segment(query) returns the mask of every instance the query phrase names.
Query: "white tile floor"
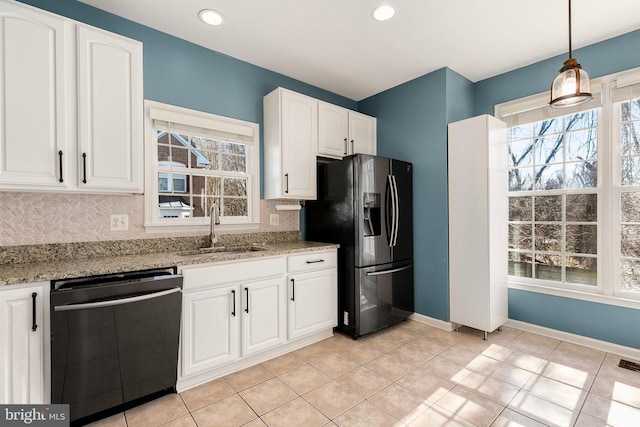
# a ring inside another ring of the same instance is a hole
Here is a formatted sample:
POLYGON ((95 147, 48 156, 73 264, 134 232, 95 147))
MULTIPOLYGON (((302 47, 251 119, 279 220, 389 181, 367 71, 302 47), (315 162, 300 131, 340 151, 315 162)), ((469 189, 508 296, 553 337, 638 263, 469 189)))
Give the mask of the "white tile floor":
POLYGON ((339 334, 315 344, 179 394, 169 395, 98 422, 94 426, 216 426, 412 426, 627 426, 640 427, 640 373, 617 367, 620 356, 509 328, 491 334, 486 342, 479 331, 461 327, 460 332, 446 332, 411 320, 385 331, 356 341, 339 334))

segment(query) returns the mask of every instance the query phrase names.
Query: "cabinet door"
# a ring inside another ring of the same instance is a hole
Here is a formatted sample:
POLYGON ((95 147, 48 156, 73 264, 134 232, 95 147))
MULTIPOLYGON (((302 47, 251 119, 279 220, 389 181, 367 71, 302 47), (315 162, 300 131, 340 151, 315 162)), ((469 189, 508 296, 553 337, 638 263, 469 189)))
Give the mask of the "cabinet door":
POLYGON ((143 151, 142 120, 143 111, 142 78, 142 47, 141 43, 93 28, 78 25, 77 35, 79 148, 78 159, 78 184, 79 188, 101 189, 115 191, 142 192, 143 151))
POLYGON ((288 339, 294 339, 324 329, 331 328, 337 325, 337 275, 336 268, 289 276, 288 324, 288 339))
POLYGON ((243 303, 242 336, 242 355, 246 356, 279 345, 285 341, 285 287, 283 278, 276 278, 242 285, 243 303))
POLYGON ((348 154, 348 110, 344 108, 324 102, 318 101, 318 148, 317 155, 322 156, 336 158, 341 158, 348 154))
POLYGON ((353 111, 349 111, 349 154, 359 153, 375 155, 377 150, 376 137, 376 118, 353 111))
POLYGON ((316 159, 317 133, 317 100, 289 91, 282 91, 282 173, 283 177, 282 186, 283 198, 316 199, 316 159))
POLYGON ((4 404, 37 404, 44 403, 44 333, 44 284, 40 285, 0 291, 0 402, 4 404))
POLYGON ((239 299, 236 286, 229 286, 209 290, 184 294, 183 301, 182 353, 181 355, 182 375, 186 376, 211 369, 237 359, 239 355, 239 323, 240 308, 237 303, 239 299))
POLYGON ((0 7, 0 61, 2 69, 0 73, 0 184, 1 188, 26 187, 66 187, 68 181, 66 167, 69 155, 66 146, 69 137, 67 133, 68 107, 65 101, 72 69, 66 63, 65 38, 69 28, 63 19, 16 4, 1 2, 0 7))

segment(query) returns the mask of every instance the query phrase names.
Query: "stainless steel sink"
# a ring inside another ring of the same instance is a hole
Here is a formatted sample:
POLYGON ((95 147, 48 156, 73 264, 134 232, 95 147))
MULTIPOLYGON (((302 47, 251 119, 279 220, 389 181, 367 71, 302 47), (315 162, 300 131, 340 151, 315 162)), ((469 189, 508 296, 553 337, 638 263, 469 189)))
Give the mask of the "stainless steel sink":
POLYGON ((208 254, 240 253, 247 252, 265 251, 267 248, 258 246, 250 245, 240 246, 216 247, 212 248, 209 247, 196 249, 187 251, 179 252, 178 255, 183 256, 188 256, 208 254))

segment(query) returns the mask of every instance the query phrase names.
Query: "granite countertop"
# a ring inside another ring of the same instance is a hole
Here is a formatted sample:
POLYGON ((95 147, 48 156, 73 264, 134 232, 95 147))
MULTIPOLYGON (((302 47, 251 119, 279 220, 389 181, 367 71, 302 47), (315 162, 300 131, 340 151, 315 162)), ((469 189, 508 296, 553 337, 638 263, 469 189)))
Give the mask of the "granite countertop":
POLYGON ((265 250, 240 252, 224 252, 192 254, 195 249, 204 246, 201 239, 192 240, 186 243, 172 238, 165 251, 157 251, 158 247, 163 248, 166 240, 154 239, 146 239, 138 245, 143 248, 148 244, 148 240, 152 240, 156 251, 133 250, 135 242, 125 244, 129 248, 123 249, 122 240, 116 243, 108 242, 100 242, 100 246, 89 244, 80 244, 80 248, 63 245, 49 245, 43 250, 37 251, 32 247, 23 248, 21 261, 26 258, 28 262, 17 262, 19 251, 0 257, 0 286, 85 276, 176 266, 193 265, 268 257, 306 252, 336 249, 340 246, 336 244, 304 241, 287 236, 283 239, 266 239, 262 237, 224 242, 217 245, 225 247, 255 245, 265 250), (88 251, 87 245, 96 247, 94 256, 73 256, 73 251, 88 251), (119 250, 113 250, 110 246, 117 246, 119 250), (24 255, 25 251, 31 251, 29 255, 24 255))

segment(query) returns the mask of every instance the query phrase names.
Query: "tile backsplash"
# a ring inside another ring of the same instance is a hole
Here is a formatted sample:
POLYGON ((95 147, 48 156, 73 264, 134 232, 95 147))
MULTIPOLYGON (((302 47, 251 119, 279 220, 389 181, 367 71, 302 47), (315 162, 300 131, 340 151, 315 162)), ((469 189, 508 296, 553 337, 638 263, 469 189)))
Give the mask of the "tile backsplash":
MULTIPOLYGON (((0 192, 0 246, 101 241, 110 240, 121 240, 203 234, 199 233, 146 233, 144 227, 144 195, 102 195, 0 192), (128 231, 110 231, 109 220, 112 214, 121 215, 128 215, 128 231)), ((275 204, 294 204, 294 201, 260 200, 261 222, 259 229, 250 232, 299 231, 299 211, 276 211, 275 204), (269 226, 269 216, 273 213, 279 214, 279 226, 269 226)))

